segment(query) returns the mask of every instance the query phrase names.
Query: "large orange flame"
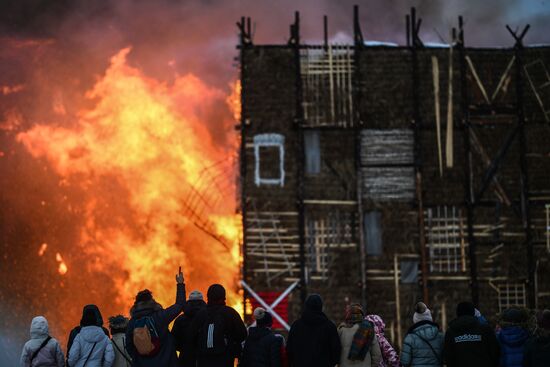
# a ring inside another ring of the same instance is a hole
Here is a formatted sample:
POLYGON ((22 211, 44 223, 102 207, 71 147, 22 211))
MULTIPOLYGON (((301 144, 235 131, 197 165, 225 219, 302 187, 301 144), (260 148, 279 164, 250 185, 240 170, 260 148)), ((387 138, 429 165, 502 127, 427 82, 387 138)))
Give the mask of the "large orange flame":
MULTIPOLYGON (((125 48, 115 55, 104 75, 86 95, 94 104, 94 108, 82 110, 71 127, 52 124, 39 124, 27 131, 18 134, 17 138, 34 157, 47 159, 61 178, 60 184, 78 188, 83 196, 81 209, 83 220, 79 242, 74 245, 74 252, 84 252, 89 260, 86 265, 88 271, 108 273, 118 288, 118 303, 129 307, 136 292, 144 287, 151 289, 161 304, 171 304, 174 296, 174 277, 179 265, 183 266, 189 288, 205 290, 209 283, 218 282, 227 285, 230 304, 239 305, 235 282, 239 269, 240 222, 235 213, 233 154, 234 142, 224 147, 218 146, 201 116, 218 101, 226 101, 225 91, 209 87, 193 75, 176 76, 174 83, 167 84, 148 77, 126 62, 130 48, 125 48)), ((77 269, 71 265, 71 253, 64 253, 62 259, 59 253, 59 273, 68 276, 77 269)), ((220 134, 230 130, 233 122, 230 118, 218 122, 220 134)), ((55 110, 65 110, 57 100, 55 110)))

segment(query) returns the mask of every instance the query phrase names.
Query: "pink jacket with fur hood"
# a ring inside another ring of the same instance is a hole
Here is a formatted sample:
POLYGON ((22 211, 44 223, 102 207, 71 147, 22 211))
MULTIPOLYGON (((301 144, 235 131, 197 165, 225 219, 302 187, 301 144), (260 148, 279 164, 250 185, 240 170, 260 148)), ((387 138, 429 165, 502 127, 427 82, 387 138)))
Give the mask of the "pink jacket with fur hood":
POLYGON ((369 315, 365 317, 369 321, 374 324, 374 330, 379 342, 381 352, 383 357, 378 366, 379 367, 401 367, 400 362, 398 354, 390 343, 386 338, 384 334, 385 324, 381 317, 377 315, 369 315))

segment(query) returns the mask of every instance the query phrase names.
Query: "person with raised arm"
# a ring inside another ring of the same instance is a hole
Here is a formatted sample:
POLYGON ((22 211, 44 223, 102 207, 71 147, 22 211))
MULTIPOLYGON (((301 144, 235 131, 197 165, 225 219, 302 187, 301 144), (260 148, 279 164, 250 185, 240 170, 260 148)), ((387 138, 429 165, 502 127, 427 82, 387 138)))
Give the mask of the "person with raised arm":
POLYGON ((176 276, 176 300, 174 304, 167 308, 163 308, 160 304, 156 302, 151 291, 147 289, 141 291, 137 293, 134 304, 130 311, 131 318, 128 324, 126 335, 127 350, 133 362, 132 367, 176 367, 178 364, 174 339, 168 328, 170 324, 183 310, 185 303, 185 290, 184 277, 180 267, 178 274, 176 276))

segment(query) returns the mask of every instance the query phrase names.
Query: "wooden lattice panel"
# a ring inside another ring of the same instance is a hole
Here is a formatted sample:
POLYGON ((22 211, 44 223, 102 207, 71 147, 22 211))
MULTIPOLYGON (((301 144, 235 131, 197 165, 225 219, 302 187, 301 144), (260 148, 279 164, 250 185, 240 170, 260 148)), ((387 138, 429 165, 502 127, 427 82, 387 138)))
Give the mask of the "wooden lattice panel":
POLYGON ((426 209, 425 215, 427 246, 429 250, 429 257, 430 271, 434 272, 453 273, 466 271, 466 262, 463 220, 461 215, 461 211, 454 206, 440 206, 433 208, 426 209))
POLYGON ((330 45, 326 48, 308 48, 301 50, 301 71, 303 98, 304 124, 308 126, 330 126, 349 127, 353 126, 353 109, 352 88, 353 66, 353 49, 349 46, 340 46, 330 45))
POLYGON ((306 262, 308 277, 312 279, 324 280, 328 279, 330 268, 334 260, 333 252, 337 249, 354 247, 353 234, 353 219, 351 213, 336 211, 327 214, 321 217, 307 218, 306 223, 306 262))
POLYGON ((526 289, 524 283, 506 283, 498 285, 498 292, 499 312, 502 312, 507 309, 511 307, 526 307, 526 289))

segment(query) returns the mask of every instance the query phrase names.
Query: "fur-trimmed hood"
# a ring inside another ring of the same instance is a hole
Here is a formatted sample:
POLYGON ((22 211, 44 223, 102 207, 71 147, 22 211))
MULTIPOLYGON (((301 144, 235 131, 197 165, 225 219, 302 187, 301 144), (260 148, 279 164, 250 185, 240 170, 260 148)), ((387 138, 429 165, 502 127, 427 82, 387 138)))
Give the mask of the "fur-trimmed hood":
POLYGON ((133 307, 130 310, 130 314, 132 318, 138 318, 142 317, 147 316, 155 312, 163 309, 163 307, 153 299, 147 301, 139 302, 135 303, 133 307))
POLYGON ((381 317, 378 315, 371 314, 373 315, 367 315, 365 318, 369 321, 374 325, 375 332, 377 335, 384 334, 385 328, 385 324, 381 317))

